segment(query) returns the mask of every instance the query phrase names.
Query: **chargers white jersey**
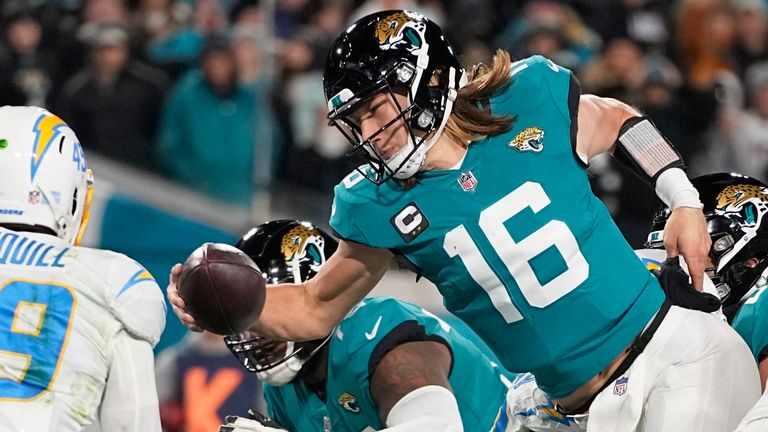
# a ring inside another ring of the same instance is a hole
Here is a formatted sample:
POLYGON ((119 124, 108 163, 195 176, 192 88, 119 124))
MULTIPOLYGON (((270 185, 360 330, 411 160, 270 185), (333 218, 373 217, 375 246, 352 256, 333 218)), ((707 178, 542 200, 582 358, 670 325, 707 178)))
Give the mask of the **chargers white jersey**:
POLYGON ((165 325, 165 305, 164 296, 151 274, 138 263, 123 255, 109 251, 73 246, 52 235, 10 231, 0 227, 0 431, 55 431, 59 432, 80 431, 87 425, 101 420, 103 430, 138 430, 139 424, 146 430, 159 430, 156 389, 152 372, 152 347, 156 344, 165 325), (150 419, 121 421, 118 417, 126 410, 134 411, 129 417, 148 414, 150 419), (119 386, 125 406, 106 406, 115 396, 119 386), (109 410, 114 419, 106 421, 102 410, 109 410), (133 401, 139 401, 140 406, 133 406, 133 401))

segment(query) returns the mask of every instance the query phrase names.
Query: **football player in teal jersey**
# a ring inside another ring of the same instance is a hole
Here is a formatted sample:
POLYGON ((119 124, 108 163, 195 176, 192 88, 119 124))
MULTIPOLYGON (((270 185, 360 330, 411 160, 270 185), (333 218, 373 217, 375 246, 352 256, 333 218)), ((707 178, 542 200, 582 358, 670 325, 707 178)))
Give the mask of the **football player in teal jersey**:
MULTIPOLYGON (((224 340, 246 369, 255 373, 263 383, 270 421, 231 417, 221 430, 263 431, 265 427, 299 432, 380 430, 403 431, 454 430, 486 432, 492 429, 512 376, 497 366, 473 344, 455 331, 444 321, 420 307, 391 298, 364 298, 329 336, 306 342, 280 342, 250 333, 227 336, 224 340), (414 394, 429 394, 436 385, 452 391, 455 395, 449 406, 444 405, 440 396, 426 404, 410 402, 414 394)), ((272 283, 302 281, 313 277, 336 248, 337 240, 306 221, 278 220, 258 226, 239 241, 236 246, 251 256, 272 283)))
MULTIPOLYGON (((331 120, 354 144, 352 153, 368 162, 336 187, 330 223, 342 239, 338 249, 315 278, 301 284, 282 284, 269 288, 263 313, 253 330, 283 340, 308 340, 325 336, 376 284, 396 256, 438 287, 448 309, 464 321, 490 345, 508 371, 533 371, 541 387, 554 397, 561 411, 573 414, 590 408, 593 430, 636 430, 720 431, 733 428, 758 397, 757 372, 748 350, 736 333, 710 315, 669 305, 658 283, 638 261, 604 207, 590 189, 585 168, 591 157, 609 151, 639 174, 673 210, 665 229, 665 244, 670 256, 683 255, 691 270, 693 285, 700 289, 710 241, 697 192, 683 172, 679 155, 648 119, 619 101, 582 94, 571 72, 538 55, 512 63, 504 51, 496 54, 493 65, 464 72, 437 24, 409 11, 385 11, 363 17, 338 37, 329 52, 323 79, 331 120), (620 389, 611 394, 611 384, 630 369, 633 377, 624 387, 645 389, 631 399, 620 389), (621 412, 621 422, 600 423, 601 411, 621 412), (705 403, 687 403, 692 393, 700 394, 705 403), (674 412, 660 407, 675 405, 674 412)), ((175 289, 176 266, 167 292, 177 314, 191 328, 197 328, 175 289)))
MULTIPOLYGON (((765 272, 768 267, 768 185, 756 179, 733 173, 716 173, 695 178, 691 181, 700 194, 712 242, 712 247, 707 271, 715 284, 723 305, 723 312, 731 325, 747 343, 758 365, 761 385, 765 391, 768 378, 768 297, 763 294, 768 287, 765 272)), ((766 393, 748 414, 739 426, 738 431, 760 431, 768 429, 768 393, 766 393)), ((653 227, 648 239, 647 247, 662 247, 663 235, 663 226, 670 213, 668 208, 662 207, 654 216, 653 227)))

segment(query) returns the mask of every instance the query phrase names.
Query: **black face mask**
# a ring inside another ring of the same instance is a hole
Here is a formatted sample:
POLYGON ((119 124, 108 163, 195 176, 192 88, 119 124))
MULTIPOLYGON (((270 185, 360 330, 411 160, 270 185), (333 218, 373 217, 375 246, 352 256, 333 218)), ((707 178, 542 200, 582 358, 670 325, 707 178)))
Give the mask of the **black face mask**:
POLYGON ((768 259, 764 256, 758 257, 759 263, 753 267, 748 267, 745 263, 749 260, 744 260, 731 265, 724 271, 716 284, 719 291, 724 284, 723 289, 729 290, 723 297, 723 312, 726 316, 729 322, 731 322, 742 303, 742 298, 752 287, 757 282, 761 275, 768 265, 768 259))

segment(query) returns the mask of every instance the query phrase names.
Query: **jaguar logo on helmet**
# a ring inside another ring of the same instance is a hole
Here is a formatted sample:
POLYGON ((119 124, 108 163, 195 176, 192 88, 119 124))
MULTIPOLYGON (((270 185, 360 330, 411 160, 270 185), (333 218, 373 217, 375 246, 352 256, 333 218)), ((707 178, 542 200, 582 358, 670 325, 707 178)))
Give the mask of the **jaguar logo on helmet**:
POLYGON ((736 184, 725 187, 717 196, 716 212, 725 215, 737 213, 741 215, 747 225, 753 225, 757 223, 759 215, 765 213, 768 208, 768 190, 758 185, 744 184, 736 184))
POLYGON ((718 195, 717 200, 717 210, 725 212, 729 211, 737 211, 744 202, 752 199, 756 199, 764 203, 768 203, 768 194, 765 188, 756 185, 742 184, 726 186, 718 195))
MULTIPOLYGON (((411 12, 399 12, 382 19, 375 28, 375 36, 381 49, 389 49, 403 47, 410 49, 412 51, 419 49, 423 44, 423 34, 426 28, 425 23, 414 20, 410 15, 418 15, 411 12)), ((421 15, 417 17, 421 20, 421 15)))
POLYGON ((318 266, 325 262, 324 249, 324 240, 322 236, 316 229, 307 227, 303 225, 298 225, 287 232, 283 237, 281 244, 281 250, 286 262, 296 259, 304 259, 308 254, 318 266))

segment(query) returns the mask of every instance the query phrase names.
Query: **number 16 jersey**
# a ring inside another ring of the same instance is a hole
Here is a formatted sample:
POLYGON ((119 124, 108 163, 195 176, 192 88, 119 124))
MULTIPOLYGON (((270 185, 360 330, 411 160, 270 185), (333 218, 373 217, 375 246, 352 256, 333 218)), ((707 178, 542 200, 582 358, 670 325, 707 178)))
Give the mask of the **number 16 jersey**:
POLYGON ((533 371, 541 388, 556 398, 569 394, 609 364, 634 339, 659 308, 665 297, 657 282, 636 257, 601 202, 592 194, 584 166, 574 155, 579 89, 570 72, 538 55, 512 64, 512 76, 508 86, 489 100, 494 115, 516 116, 511 131, 471 144, 459 168, 419 172, 414 187, 405 189, 392 180, 378 187, 355 171, 336 186, 330 226, 344 239, 374 247, 390 249, 408 260, 416 271, 435 283, 443 296, 446 308, 462 319, 489 344, 507 369, 514 372, 533 371))

